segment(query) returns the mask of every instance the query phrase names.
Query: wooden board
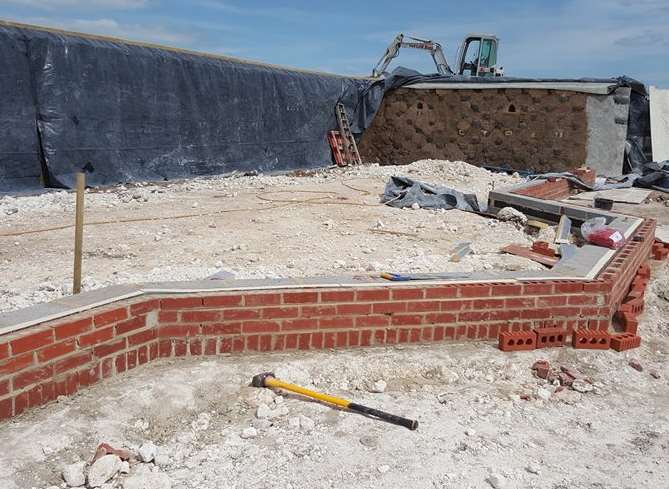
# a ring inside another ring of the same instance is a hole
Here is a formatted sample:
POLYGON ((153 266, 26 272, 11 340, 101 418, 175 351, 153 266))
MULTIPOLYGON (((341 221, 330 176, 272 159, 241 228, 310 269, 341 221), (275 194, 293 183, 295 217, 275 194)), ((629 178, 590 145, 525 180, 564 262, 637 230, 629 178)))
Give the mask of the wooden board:
POLYGON ((547 266, 552 267, 560 260, 556 257, 551 257, 535 252, 531 248, 525 247, 519 245, 511 244, 501 249, 502 252, 519 256, 529 259, 547 266))

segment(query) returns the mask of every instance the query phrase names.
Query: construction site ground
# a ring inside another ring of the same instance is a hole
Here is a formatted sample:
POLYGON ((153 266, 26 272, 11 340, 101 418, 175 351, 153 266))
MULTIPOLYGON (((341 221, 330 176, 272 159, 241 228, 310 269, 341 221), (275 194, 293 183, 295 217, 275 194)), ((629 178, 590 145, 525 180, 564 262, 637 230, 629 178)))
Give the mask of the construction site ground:
MULTIPOLYGON (((620 489, 669 487, 666 459, 669 448, 669 276, 666 263, 653 262, 653 278, 646 294, 646 309, 640 320, 641 347, 627 352, 575 350, 569 347, 510 353, 501 352, 492 343, 440 344, 307 353, 249 355, 160 361, 98 384, 75 395, 0 424, 0 488, 9 489, 64 487, 60 473, 66 464, 90 460, 100 441, 135 451, 147 440, 159 446, 157 463, 131 463, 130 473, 116 476, 104 489, 126 488, 125 480, 142 473, 164 474, 172 489, 388 487, 475 489, 481 488, 620 489), (297 397, 249 387, 252 375, 269 370, 285 380, 419 420, 420 426, 415 432, 297 397), (577 390, 560 388, 534 376, 530 367, 539 358, 576 371, 585 380, 577 390)), ((476 192, 482 199, 493 184, 499 188, 519 181, 515 177, 492 174, 462 163, 420 162, 408 167, 369 167, 321 172, 308 176, 241 177, 95 190, 87 194, 87 222, 169 217, 165 219, 87 226, 85 241, 85 284, 89 288, 124 282, 200 279, 223 269, 242 277, 303 276, 371 273, 370 269, 402 271, 492 270, 537 267, 533 262, 497 253, 505 243, 530 243, 533 238, 520 226, 457 211, 402 210, 380 205, 378 196, 390 174, 400 174, 476 192), (472 240, 475 253, 458 264, 449 260, 453 244, 472 240)), ((1 311, 58 298, 69 291, 73 228, 0 238, 1 311)), ((0 200, 1 234, 70 224, 73 220, 73 194, 60 192, 0 200)), ((614 208, 668 222, 664 202, 614 208)))
MULTIPOLYGON (((141 184, 89 190, 86 195, 83 271, 84 291, 113 284, 203 279, 219 271, 230 272, 237 278, 266 278, 353 275, 377 272, 433 272, 541 268, 529 260, 499 253, 499 247, 513 243, 530 244, 529 237, 520 226, 459 211, 398 209, 381 204, 379 198, 389 177, 397 174, 477 194, 484 204, 489 190, 518 183, 521 179, 504 174, 495 174, 462 162, 426 160, 402 167, 372 166, 318 171, 302 176, 250 176, 203 178, 173 183, 141 184), (451 250, 460 241, 472 241, 474 252, 459 263, 450 262, 451 250)), ((56 299, 71 292, 74 232, 74 193, 57 190, 39 195, 0 198, 0 277, 0 312, 56 299), (62 228, 38 233, 20 233, 48 228, 62 228)))

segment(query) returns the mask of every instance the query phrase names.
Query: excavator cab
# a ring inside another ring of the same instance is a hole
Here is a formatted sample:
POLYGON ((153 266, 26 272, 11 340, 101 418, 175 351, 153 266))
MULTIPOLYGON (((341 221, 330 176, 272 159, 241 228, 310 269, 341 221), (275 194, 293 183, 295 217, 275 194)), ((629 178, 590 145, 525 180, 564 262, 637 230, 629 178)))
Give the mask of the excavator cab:
POLYGON ((458 51, 457 62, 457 74, 468 76, 503 76, 503 68, 497 68, 497 51, 499 42, 497 37, 491 35, 479 34, 469 34, 463 41, 458 51))

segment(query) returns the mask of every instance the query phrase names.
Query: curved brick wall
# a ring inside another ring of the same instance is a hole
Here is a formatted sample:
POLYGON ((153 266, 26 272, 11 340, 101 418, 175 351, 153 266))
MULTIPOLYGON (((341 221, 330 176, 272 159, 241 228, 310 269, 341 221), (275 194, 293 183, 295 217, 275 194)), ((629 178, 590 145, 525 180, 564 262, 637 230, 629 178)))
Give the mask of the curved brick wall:
MULTIPOLYGON (((388 282, 355 286, 309 286, 267 290, 243 289, 222 293, 146 294, 96 307, 56 320, 49 320, 0 336, 0 420, 19 414, 28 408, 46 403, 61 395, 69 395, 86 386, 159 358, 239 353, 364 347, 387 344, 497 339, 499 332, 530 330, 537 327, 556 326, 571 332, 577 328, 608 330, 639 268, 648 259, 654 239, 655 221, 646 219, 594 280, 515 280, 492 282, 406 285, 388 282)), ((553 193, 562 188, 562 183, 551 181, 532 187, 539 193, 553 193)))

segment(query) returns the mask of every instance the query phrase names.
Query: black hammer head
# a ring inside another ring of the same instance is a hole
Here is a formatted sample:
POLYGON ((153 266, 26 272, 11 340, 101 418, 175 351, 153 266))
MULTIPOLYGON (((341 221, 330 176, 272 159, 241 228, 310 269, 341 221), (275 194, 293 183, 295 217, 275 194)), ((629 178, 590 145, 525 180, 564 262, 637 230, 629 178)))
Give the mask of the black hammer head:
POLYGON ((274 373, 270 372, 264 372, 265 373, 263 373, 253 376, 251 385, 254 387, 266 387, 266 386, 265 382, 267 378, 273 378, 275 377, 274 373))

